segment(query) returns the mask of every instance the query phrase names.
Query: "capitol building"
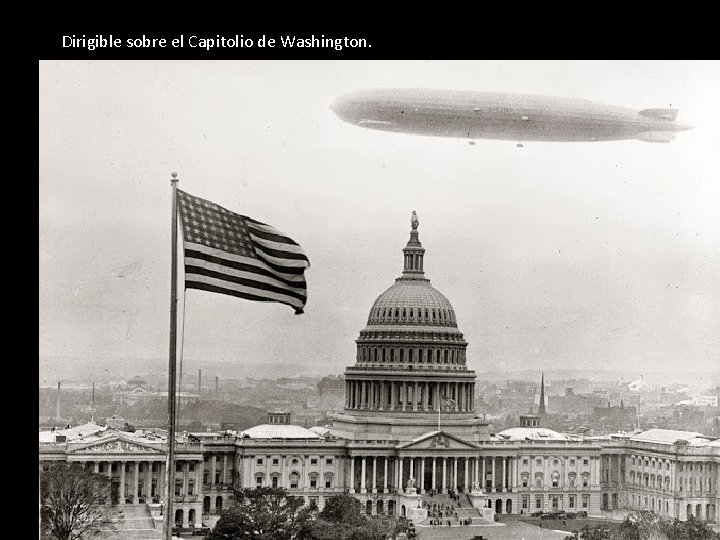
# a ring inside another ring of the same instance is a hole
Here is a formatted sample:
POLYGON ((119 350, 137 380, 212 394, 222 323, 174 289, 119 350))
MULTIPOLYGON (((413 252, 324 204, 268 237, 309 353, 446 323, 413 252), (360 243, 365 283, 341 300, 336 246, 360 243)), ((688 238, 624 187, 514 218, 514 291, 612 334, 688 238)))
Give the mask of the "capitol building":
MULTIPOLYGON (((232 503, 235 490, 265 486, 280 487, 322 508, 327 497, 346 492, 359 499, 368 514, 393 514, 424 520, 423 504, 439 501, 451 491, 467 496, 467 516, 474 522, 492 521, 494 514, 566 511, 598 516, 630 510, 652 510, 663 517, 685 519, 690 515, 712 522, 720 522, 720 441, 696 433, 655 429, 637 433, 590 437, 569 436, 542 427, 542 416, 522 416, 519 426, 496 433, 476 410, 474 386, 477 374, 466 366, 466 342, 452 305, 425 275, 425 251, 419 239, 417 218, 413 212, 409 241, 403 250, 403 273, 376 299, 358 336, 355 363, 345 369, 345 410, 334 418, 331 426, 306 429, 272 417, 264 424, 239 432, 185 433, 177 437, 174 523, 179 527, 192 528, 215 523, 221 510, 232 503)), ((54 461, 78 462, 112 479, 112 505, 143 505, 155 517, 164 492, 166 432, 158 430, 130 433, 93 424, 40 434, 39 454, 41 470, 54 461)))

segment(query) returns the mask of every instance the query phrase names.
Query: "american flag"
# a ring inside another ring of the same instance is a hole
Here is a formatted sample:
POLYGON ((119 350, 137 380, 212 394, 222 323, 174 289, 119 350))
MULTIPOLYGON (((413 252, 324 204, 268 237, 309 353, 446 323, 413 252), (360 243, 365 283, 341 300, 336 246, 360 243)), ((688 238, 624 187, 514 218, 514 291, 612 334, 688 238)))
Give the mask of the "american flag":
POLYGON ((442 396, 441 397, 441 406, 448 407, 454 407, 456 403, 454 399, 448 397, 442 396))
POLYGON ((307 300, 306 282, 303 273, 310 264, 300 245, 273 227, 250 218, 230 211, 214 203, 178 190, 177 195, 179 214, 182 226, 184 253, 185 287, 230 295, 254 301, 277 302, 291 306, 297 315, 302 313, 307 300))

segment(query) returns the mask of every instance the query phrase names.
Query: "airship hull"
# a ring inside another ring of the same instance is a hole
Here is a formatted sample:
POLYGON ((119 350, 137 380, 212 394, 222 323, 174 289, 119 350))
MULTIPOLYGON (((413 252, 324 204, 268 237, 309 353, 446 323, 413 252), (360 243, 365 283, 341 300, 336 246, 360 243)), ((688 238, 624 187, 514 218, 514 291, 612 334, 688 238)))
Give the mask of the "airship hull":
POLYGON ((642 111, 585 100, 515 94, 443 90, 388 89, 359 92, 341 97, 331 107, 340 118, 355 125, 369 129, 423 135, 472 139, 492 139, 522 141, 596 141, 634 139, 662 142, 670 141, 675 132, 691 128, 675 122, 676 109, 647 109, 642 111))

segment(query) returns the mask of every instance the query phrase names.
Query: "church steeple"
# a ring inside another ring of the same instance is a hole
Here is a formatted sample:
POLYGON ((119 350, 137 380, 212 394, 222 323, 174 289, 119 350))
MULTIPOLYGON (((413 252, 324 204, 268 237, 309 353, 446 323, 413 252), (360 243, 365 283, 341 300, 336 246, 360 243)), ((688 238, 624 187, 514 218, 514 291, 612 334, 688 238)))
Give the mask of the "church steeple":
POLYGON ((406 246, 403 250, 404 256, 404 268, 402 277, 408 279, 424 279, 423 259, 425 251, 420 242, 418 231, 419 221, 414 210, 411 216, 411 225, 410 238, 406 246))
POLYGON ((540 401, 538 410, 538 414, 541 415, 545 415, 546 413, 545 404, 544 381, 544 373, 543 371, 541 378, 540 401))

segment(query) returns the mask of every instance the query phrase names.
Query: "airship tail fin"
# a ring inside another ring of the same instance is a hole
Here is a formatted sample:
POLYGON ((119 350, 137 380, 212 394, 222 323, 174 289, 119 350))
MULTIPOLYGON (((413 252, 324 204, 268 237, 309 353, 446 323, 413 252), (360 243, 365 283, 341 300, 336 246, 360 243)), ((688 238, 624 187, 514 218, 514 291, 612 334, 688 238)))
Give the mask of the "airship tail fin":
POLYGON ((651 142, 668 143, 674 139, 674 133, 666 131, 648 131, 639 133, 636 138, 641 141, 647 142, 651 142))
POLYGON ((668 108, 652 108, 639 111, 639 114, 644 116, 674 121, 676 118, 678 113, 678 109, 668 108))

